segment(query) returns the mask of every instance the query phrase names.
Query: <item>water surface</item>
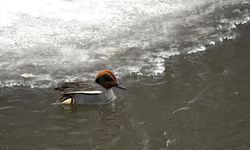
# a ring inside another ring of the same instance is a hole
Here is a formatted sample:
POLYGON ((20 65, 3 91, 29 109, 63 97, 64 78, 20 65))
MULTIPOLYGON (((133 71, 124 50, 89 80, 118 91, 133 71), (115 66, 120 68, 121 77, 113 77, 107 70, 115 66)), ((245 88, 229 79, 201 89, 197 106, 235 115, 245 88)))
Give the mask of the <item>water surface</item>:
POLYGON ((27 0, 16 7, 4 1, 5 7, 1 16, 9 16, 1 18, 0 37, 0 116, 1 120, 0 129, 0 149, 23 149, 62 150, 66 149, 107 150, 181 150, 248 150, 250 137, 250 106, 249 99, 250 73, 249 66, 250 62, 249 39, 250 35, 249 14, 249 1, 202 1, 194 3, 190 1, 179 1, 167 2, 150 0, 146 1, 118 1, 106 0, 101 2, 83 1, 47 1, 36 4, 24 5, 27 0), (127 91, 115 91, 118 97, 113 104, 101 106, 79 106, 71 108, 62 108, 54 104, 61 94, 53 90, 58 82, 84 80, 92 82, 96 73, 102 68, 110 68, 118 75, 119 81, 127 86, 127 91))

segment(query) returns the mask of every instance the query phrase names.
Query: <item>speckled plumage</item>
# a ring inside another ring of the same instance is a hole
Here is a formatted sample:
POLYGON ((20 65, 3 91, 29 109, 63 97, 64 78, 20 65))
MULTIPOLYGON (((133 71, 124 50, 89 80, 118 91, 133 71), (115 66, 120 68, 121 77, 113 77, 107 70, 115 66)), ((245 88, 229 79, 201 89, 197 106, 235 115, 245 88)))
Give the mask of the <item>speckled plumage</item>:
POLYGON ((106 104, 111 102, 115 99, 115 95, 112 89, 106 89, 101 86, 97 84, 92 84, 80 82, 75 82, 71 83, 63 83, 61 87, 55 89, 62 92, 62 94, 58 102, 60 103, 67 99, 71 98, 73 100, 72 103, 77 104, 84 104, 88 105, 95 104, 106 104))

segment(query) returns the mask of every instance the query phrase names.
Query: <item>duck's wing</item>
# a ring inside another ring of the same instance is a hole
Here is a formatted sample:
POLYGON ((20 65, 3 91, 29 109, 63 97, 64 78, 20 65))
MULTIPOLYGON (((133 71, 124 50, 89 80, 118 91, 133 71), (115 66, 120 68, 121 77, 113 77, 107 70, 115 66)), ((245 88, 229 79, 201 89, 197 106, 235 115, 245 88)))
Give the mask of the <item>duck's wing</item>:
POLYGON ((70 91, 64 92, 65 95, 74 94, 79 94, 92 95, 97 95, 103 93, 103 91, 96 90, 94 91, 88 91, 84 90, 86 91, 70 91))
POLYGON ((76 94, 78 90, 78 92, 81 91, 96 91, 94 90, 99 88, 100 87, 96 84, 92 84, 81 82, 65 82, 67 83, 63 83, 59 86, 54 89, 60 91, 64 93, 70 93, 70 91, 73 95, 74 91, 76 94))

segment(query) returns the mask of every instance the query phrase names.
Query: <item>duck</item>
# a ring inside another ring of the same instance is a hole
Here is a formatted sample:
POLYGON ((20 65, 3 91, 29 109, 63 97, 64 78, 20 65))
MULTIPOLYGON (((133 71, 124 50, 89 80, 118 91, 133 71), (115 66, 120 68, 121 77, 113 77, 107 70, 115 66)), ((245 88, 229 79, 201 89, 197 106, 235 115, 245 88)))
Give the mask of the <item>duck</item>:
POLYGON ((117 79, 113 72, 108 69, 103 69, 105 70, 101 70, 96 76, 95 79, 95 83, 86 83, 81 81, 79 82, 67 82, 63 83, 54 89, 61 92, 61 95, 57 103, 61 105, 95 105, 106 104, 110 103, 116 99, 116 95, 114 94, 113 87, 118 88, 124 90, 128 89, 127 88, 119 84, 118 85, 117 79))

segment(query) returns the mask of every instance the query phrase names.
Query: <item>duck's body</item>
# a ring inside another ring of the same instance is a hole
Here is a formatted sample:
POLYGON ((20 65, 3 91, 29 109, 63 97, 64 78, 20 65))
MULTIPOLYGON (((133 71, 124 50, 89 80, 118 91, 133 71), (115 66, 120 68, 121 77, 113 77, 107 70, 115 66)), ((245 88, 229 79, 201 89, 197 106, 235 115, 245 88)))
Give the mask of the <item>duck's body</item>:
POLYGON ((91 83, 77 82, 63 83, 62 85, 54 89, 61 91, 62 93, 61 97, 58 101, 59 104, 75 104, 79 105, 80 104, 89 105, 102 104, 106 104, 112 102, 116 97, 112 89, 112 87, 117 87, 122 89, 126 89, 125 88, 120 86, 117 82, 115 77, 111 71, 107 70, 103 70, 97 75, 96 79, 96 83, 90 84, 91 83))
POLYGON ((61 97, 58 102, 62 104, 74 104, 79 105, 86 104, 84 105, 102 104, 106 104, 111 102, 115 99, 115 95, 112 89, 106 89, 101 86, 97 84, 93 84, 80 82, 73 82, 69 83, 63 83, 61 86, 61 87, 55 89, 61 91, 62 93, 61 97))

